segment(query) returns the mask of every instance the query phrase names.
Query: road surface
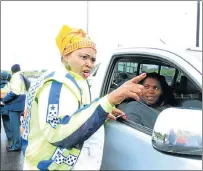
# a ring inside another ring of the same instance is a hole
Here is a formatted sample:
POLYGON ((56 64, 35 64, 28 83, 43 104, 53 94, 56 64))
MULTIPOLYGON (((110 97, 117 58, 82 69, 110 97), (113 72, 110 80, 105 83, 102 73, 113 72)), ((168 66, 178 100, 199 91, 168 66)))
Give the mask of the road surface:
POLYGON ((3 128, 2 121, 1 122, 1 152, 1 170, 22 170, 23 168, 23 156, 22 152, 8 152, 6 151, 7 139, 3 128))

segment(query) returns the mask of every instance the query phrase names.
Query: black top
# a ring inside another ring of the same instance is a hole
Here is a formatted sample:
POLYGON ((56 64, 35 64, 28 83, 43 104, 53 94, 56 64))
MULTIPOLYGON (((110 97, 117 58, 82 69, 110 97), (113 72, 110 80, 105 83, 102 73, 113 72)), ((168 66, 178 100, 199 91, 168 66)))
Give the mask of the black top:
POLYGON ((165 109, 170 107, 170 105, 161 105, 152 107, 147 105, 141 98, 140 102, 136 101, 129 102, 124 108, 123 111, 126 115, 128 119, 132 121, 142 125, 151 129, 153 129, 154 125, 159 114, 159 113, 165 109))

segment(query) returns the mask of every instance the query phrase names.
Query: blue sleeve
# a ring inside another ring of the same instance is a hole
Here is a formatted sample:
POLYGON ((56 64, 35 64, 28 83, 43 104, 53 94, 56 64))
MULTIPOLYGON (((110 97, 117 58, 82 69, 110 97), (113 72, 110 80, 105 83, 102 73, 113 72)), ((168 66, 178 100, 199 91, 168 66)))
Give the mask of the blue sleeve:
POLYGON ((17 95, 11 91, 10 92, 6 94, 6 95, 2 100, 2 102, 6 104, 7 103, 16 99, 16 97, 17 99, 19 95, 17 95))
MULTIPOLYGON (((67 148, 71 148, 78 144, 81 144, 86 140, 93 134, 103 125, 106 120, 107 115, 108 115, 101 106, 102 105, 98 105, 95 110, 92 114, 90 118, 85 121, 77 130, 67 137, 60 141, 53 143, 52 144, 59 147, 67 148)), ((86 107, 75 112, 78 113, 76 114, 81 113, 80 115, 82 115, 83 111, 88 110, 88 108, 91 104, 86 107)), ((96 100, 92 103, 97 103, 97 100, 96 100)), ((66 120, 65 117, 62 119, 66 120)), ((73 119, 70 117, 70 118, 68 117, 69 119, 73 119)))
MULTIPOLYGON (((114 107, 109 102, 106 96, 100 99, 96 99, 88 105, 77 110, 71 115, 65 115, 60 112, 60 95, 62 84, 57 82, 52 82, 52 84, 44 89, 38 100, 38 104, 40 127, 44 135, 49 142, 50 143, 56 146, 66 148, 72 148, 77 144, 81 144, 86 140, 100 128, 104 123, 108 114, 112 111, 114 107)), ((71 98, 69 103, 67 97, 66 102, 71 105, 71 98)), ((67 105, 67 111, 69 110, 69 106, 67 105)), ((72 91, 69 92, 72 94, 72 91)))

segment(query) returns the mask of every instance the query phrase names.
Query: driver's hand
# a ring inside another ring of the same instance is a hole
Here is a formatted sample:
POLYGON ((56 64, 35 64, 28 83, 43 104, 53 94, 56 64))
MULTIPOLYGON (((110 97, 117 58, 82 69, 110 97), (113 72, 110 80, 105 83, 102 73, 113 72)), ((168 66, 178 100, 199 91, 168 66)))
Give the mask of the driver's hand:
POLYGON ((139 82, 146 77, 146 73, 144 73, 140 75, 135 77, 128 81, 127 81, 118 88, 112 92, 107 96, 109 101, 112 105, 120 104, 124 99, 129 98, 133 98, 137 100, 138 101, 140 100, 140 96, 142 96, 142 92, 144 88, 144 86, 137 83, 139 82))

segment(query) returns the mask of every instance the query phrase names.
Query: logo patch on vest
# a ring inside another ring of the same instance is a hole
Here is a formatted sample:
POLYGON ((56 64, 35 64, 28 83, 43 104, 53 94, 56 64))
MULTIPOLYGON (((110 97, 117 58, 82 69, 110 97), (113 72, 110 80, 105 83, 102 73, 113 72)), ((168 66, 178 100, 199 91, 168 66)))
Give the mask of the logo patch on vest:
POLYGON ((63 155, 64 149, 57 148, 57 149, 54 154, 52 158, 51 159, 55 161, 53 162, 59 165, 63 163, 68 164, 66 165, 72 166, 76 163, 77 159, 77 157, 73 155, 69 155, 66 157, 63 155))
POLYGON ((53 128, 56 128, 56 125, 60 123, 60 119, 57 118, 58 114, 58 104, 49 104, 48 110, 47 121, 53 128))

